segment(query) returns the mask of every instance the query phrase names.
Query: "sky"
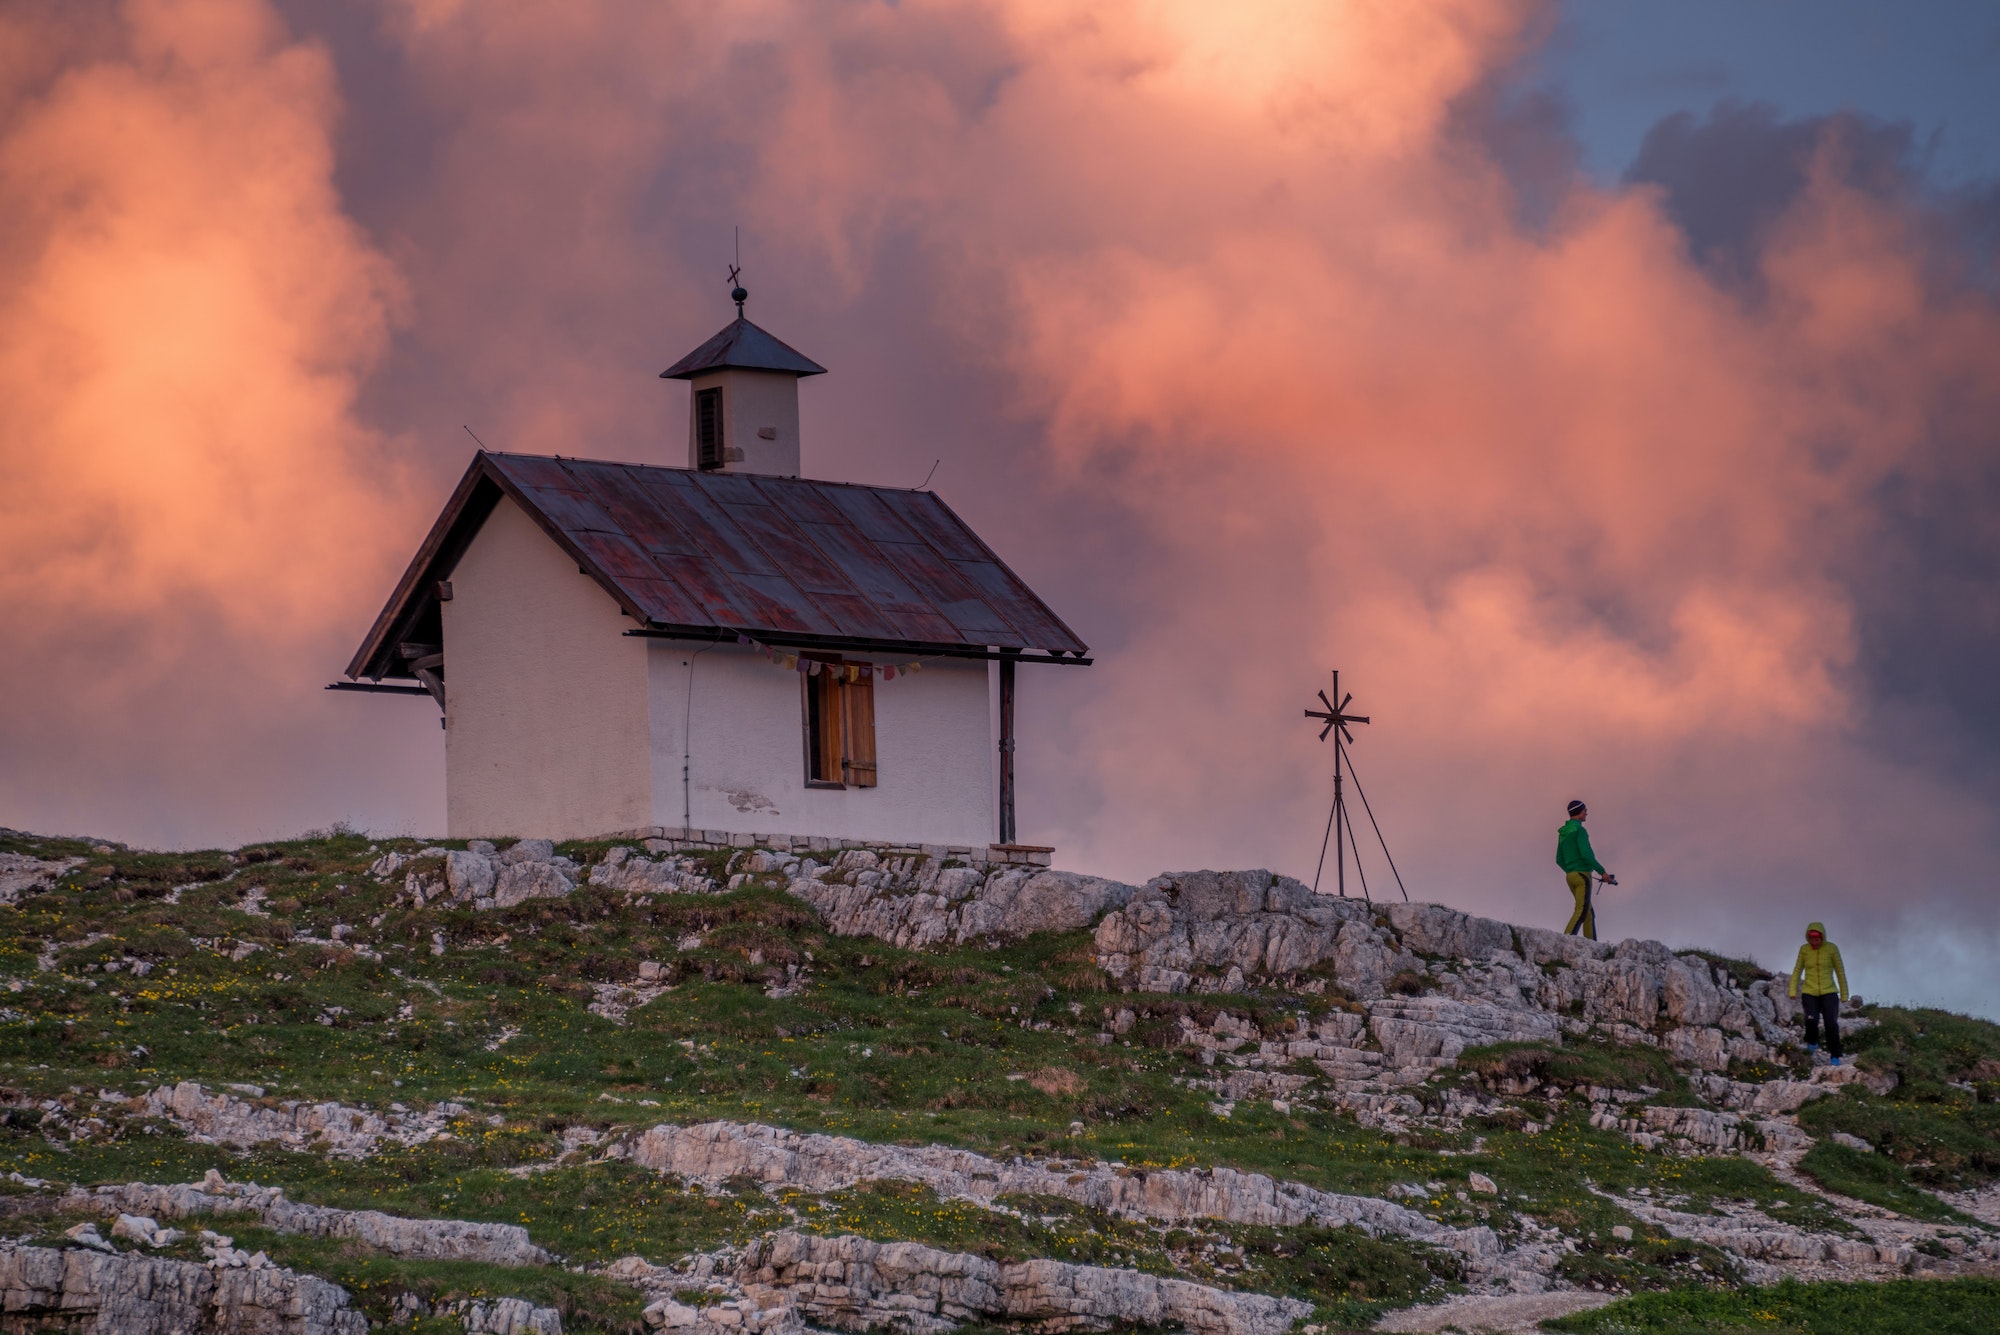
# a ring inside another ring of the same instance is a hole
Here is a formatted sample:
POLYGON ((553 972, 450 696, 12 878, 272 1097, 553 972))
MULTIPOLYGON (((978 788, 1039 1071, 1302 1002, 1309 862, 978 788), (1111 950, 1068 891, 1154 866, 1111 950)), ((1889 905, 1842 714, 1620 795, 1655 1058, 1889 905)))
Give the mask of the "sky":
POLYGON ((1094 647, 1096 667, 1022 674, 1021 829, 1071 868, 1138 880, 1169 868, 1262 866, 1310 880, 1329 802, 1329 757, 1300 713, 1333 665, 1369 716, 1353 756, 1412 897, 1558 926, 1568 907, 1550 852, 1565 801, 1582 795, 1618 887, 1601 904, 1602 930, 1788 962, 1807 918, 1825 919, 1863 994, 2000 1015, 2000 709, 1990 689, 2000 598, 2000 10, 1938 3, 1889 23, 1876 5, 1456 0, 871 3, 444 0, 17 0, 0 14, 0 824, 174 847, 240 843, 344 823, 387 835, 442 829, 442 740, 428 702, 326 694, 481 437, 494 448, 669 463, 682 459, 686 388, 656 374, 723 324, 733 228, 756 321, 831 369, 801 388, 808 473, 910 487, 925 476, 1094 647))

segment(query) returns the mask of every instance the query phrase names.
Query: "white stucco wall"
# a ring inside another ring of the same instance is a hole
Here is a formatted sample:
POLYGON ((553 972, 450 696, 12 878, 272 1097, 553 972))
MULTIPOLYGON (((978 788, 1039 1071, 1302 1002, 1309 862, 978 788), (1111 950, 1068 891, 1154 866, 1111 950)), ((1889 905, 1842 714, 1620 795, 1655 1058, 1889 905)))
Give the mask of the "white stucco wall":
POLYGON ((700 467, 694 412, 694 393, 717 385, 723 389, 724 451, 742 450, 743 458, 725 462, 720 471, 793 477, 800 476, 801 454, 798 376, 787 373, 732 369, 699 376, 690 381, 688 468, 700 467), (766 440, 758 432, 768 428, 774 432, 774 439, 766 440))
POLYGON ((932 661, 919 673, 874 685, 878 784, 871 789, 807 787, 802 678, 745 647, 627 638, 630 620, 518 506, 503 499, 450 575, 454 597, 443 605, 447 696, 447 821, 450 837, 587 837, 652 826, 983 847, 996 836, 989 667, 981 662, 932 661))
POLYGON ((748 833, 775 832, 898 842, 985 846, 996 837, 997 815, 991 768, 994 740, 990 727, 988 669, 984 663, 933 660, 921 672, 875 685, 878 785, 873 788, 807 788, 802 678, 740 645, 714 646, 657 640, 650 642, 653 816, 649 824, 748 833), (690 739, 688 784, 683 788, 684 739, 690 739))
POLYGON ((652 824, 652 771, 647 743, 648 659, 646 642, 622 636, 631 623, 605 593, 512 500, 502 499, 450 576, 454 597, 443 605, 446 700, 447 823, 450 837, 583 837, 652 824))

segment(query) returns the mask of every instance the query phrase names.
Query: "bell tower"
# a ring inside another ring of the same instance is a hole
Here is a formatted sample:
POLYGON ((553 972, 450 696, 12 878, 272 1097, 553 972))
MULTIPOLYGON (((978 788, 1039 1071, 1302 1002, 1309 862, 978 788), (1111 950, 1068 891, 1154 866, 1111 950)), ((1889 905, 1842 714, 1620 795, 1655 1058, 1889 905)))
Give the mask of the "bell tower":
POLYGON ((734 321, 662 373, 660 377, 690 381, 688 467, 704 471, 796 477, 802 473, 798 381, 826 370, 746 319, 743 310, 749 294, 740 284, 730 292, 739 312, 734 321))

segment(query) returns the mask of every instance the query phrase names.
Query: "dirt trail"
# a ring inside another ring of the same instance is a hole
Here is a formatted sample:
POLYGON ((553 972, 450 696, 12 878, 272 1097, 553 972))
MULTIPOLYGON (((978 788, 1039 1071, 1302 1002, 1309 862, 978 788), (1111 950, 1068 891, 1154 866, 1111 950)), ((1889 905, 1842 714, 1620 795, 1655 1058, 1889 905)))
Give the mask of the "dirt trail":
POLYGON ((1538 1332, 1540 1321, 1606 1305, 1614 1295, 1584 1291, 1564 1291, 1515 1295, 1465 1295, 1437 1304, 1407 1308, 1388 1314, 1372 1329, 1383 1332, 1432 1333, 1453 1330, 1475 1335, 1509 1335, 1538 1332))

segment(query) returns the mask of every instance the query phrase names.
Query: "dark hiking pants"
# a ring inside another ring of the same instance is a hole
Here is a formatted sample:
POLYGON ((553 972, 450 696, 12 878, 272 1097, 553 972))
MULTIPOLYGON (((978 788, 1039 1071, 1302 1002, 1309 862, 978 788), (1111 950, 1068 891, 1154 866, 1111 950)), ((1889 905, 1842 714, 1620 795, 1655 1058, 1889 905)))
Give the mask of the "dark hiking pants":
POLYGON ((1839 1027, 1840 998, 1837 992, 1818 994, 1801 994, 1800 999, 1804 1011, 1805 1043, 1810 1046, 1818 1044, 1820 1023, 1823 1019, 1826 1029, 1826 1044, 1829 1055, 1836 1058, 1843 1056, 1839 1027))

